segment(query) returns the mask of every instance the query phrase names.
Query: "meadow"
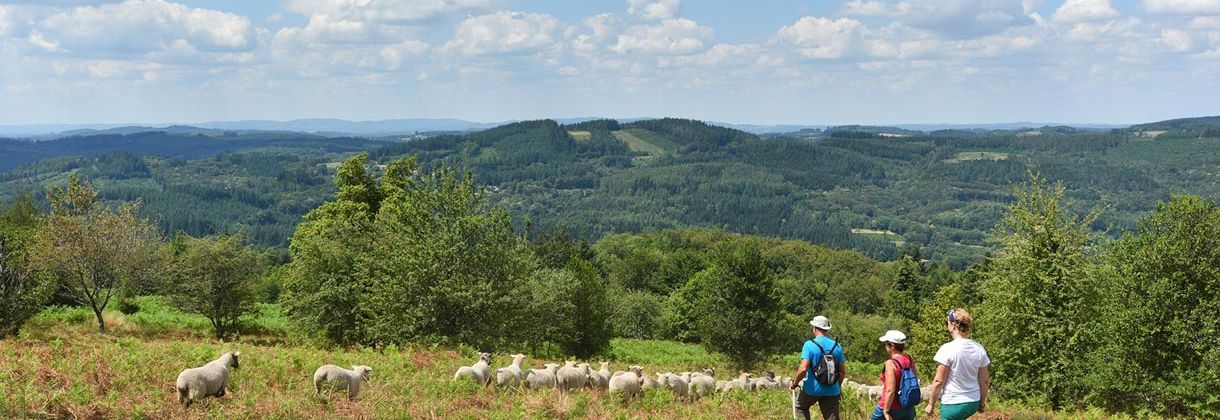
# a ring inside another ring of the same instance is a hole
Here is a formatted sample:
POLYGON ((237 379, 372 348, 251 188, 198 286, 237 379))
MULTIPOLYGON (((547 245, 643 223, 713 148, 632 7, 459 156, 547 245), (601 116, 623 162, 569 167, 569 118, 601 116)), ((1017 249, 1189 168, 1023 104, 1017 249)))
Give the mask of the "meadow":
MULTIPOLYGON (((112 329, 106 335, 96 333, 89 312, 80 308, 50 307, 31 320, 18 338, 0 341, 0 416, 11 418, 266 418, 571 418, 791 418, 790 398, 786 390, 716 395, 691 403, 677 401, 669 391, 655 389, 629 404, 599 391, 581 390, 565 396, 551 390, 487 389, 467 381, 453 382, 450 378, 456 367, 470 364, 475 349, 438 347, 330 348, 319 346, 293 332, 276 305, 266 305, 247 323, 248 334, 233 343, 207 339, 206 319, 178 312, 156 297, 139 298, 140 310, 127 316, 113 309, 105 312, 112 329), (202 365, 224 351, 242 351, 241 367, 233 373, 229 394, 219 399, 206 399, 188 409, 179 405, 173 392, 174 379, 182 369, 202 365), (365 364, 374 368, 370 384, 355 401, 348 401, 342 391, 334 390, 315 396, 310 377, 317 366, 327 363, 342 365, 365 364)), ((647 372, 682 371, 705 366, 716 367, 718 377, 736 376, 725 359, 698 346, 664 341, 615 339, 607 356, 617 371, 631 364, 643 364, 647 372)), ((1000 403, 980 419, 1035 418, 1114 418, 1101 412, 1056 413, 1000 403)), ((846 391, 843 403, 843 419, 866 419, 874 403, 846 391)), ((858 382, 875 381, 876 366, 853 362, 849 368, 858 382)), ((789 375, 797 356, 789 355, 773 361, 763 368, 789 375)), ((508 355, 497 354, 492 366, 508 365, 508 355)), ((534 367, 550 361, 530 358, 526 363, 534 367)))

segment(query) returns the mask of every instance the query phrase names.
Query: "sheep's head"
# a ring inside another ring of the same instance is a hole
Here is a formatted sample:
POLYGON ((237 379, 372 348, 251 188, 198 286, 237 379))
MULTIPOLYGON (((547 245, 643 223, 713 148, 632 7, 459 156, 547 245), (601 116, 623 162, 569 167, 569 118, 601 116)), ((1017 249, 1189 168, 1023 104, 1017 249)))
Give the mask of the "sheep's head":
POLYGON ((515 363, 519 363, 525 359, 527 357, 523 354, 515 354, 511 356, 513 358, 514 362, 515 363))
POLYGON ((365 382, 369 382, 369 378, 371 373, 373 369, 371 367, 360 365, 354 365, 353 369, 365 382))
POLYGON ((229 354, 231 359, 230 366, 235 369, 239 368, 239 360, 240 352, 230 352, 232 353, 227 353, 229 354))
POLYGON ((713 369, 715 368, 708 368, 704 369, 704 374, 708 376, 714 377, 715 370, 713 369))
POLYGON ((768 370, 766 373, 766 377, 770 379, 775 379, 775 375, 773 371, 768 370))
POLYGON ((643 375, 643 366, 634 365, 629 367, 628 371, 632 372, 642 377, 643 375))
POLYGON ((484 352, 481 352, 477 353, 479 357, 479 361, 490 363, 491 359, 491 353, 484 352))
POLYGON ((604 362, 600 362, 601 368, 603 370, 609 370, 609 368, 610 362, 608 362, 602 361, 604 362))

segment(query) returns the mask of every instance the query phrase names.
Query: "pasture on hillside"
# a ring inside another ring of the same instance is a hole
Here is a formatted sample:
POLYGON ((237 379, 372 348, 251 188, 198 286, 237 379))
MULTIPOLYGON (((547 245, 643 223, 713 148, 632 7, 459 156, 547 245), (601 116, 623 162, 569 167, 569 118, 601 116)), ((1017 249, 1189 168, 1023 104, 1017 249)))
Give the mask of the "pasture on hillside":
MULTIPOLYGON (((51 307, 29 322, 20 337, 0 342, 0 416, 44 418, 439 418, 791 418, 789 393, 777 390, 716 395, 692 403, 678 402, 668 390, 652 390, 630 404, 598 391, 580 390, 564 396, 552 390, 535 390, 483 388, 469 381, 451 381, 455 368, 471 363, 474 349, 407 347, 332 349, 316 346, 284 329, 273 305, 251 322, 254 333, 232 343, 207 340, 206 319, 178 312, 152 298, 140 298, 141 310, 130 316, 107 310, 111 333, 96 334, 87 309, 51 307), (232 373, 229 394, 221 398, 206 398, 187 410, 178 403, 173 388, 175 378, 183 368, 202 365, 225 351, 242 351, 241 367, 232 373), (316 397, 310 379, 315 367, 328 363, 342 365, 365 364, 374 368, 370 383, 355 401, 348 401, 341 390, 332 390, 316 397)), ((614 340, 610 354, 613 370, 625 369, 628 364, 643 364, 647 373, 690 370, 702 366, 716 366, 718 377, 736 376, 724 360, 697 347, 668 341, 614 340)), ((1033 418, 1110 418, 1101 412, 1063 414, 1005 405, 1001 400, 982 419, 1033 418)), ((874 403, 845 390, 842 419, 866 419, 874 403)), ((857 381, 872 381, 879 366, 851 363, 857 381)), ((794 354, 767 365, 780 375, 789 374, 794 354)), ((495 355, 493 368, 509 364, 507 355, 495 355)), ((548 361, 529 358, 526 365, 537 367, 548 361)))

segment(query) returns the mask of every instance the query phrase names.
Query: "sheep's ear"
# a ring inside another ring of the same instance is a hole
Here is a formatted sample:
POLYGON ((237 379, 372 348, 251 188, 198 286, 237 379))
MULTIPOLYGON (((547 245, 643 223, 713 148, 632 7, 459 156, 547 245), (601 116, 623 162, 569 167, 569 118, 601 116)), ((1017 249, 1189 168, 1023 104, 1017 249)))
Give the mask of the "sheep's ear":
POLYGON ((240 351, 236 351, 231 354, 235 357, 239 357, 241 355, 240 351))

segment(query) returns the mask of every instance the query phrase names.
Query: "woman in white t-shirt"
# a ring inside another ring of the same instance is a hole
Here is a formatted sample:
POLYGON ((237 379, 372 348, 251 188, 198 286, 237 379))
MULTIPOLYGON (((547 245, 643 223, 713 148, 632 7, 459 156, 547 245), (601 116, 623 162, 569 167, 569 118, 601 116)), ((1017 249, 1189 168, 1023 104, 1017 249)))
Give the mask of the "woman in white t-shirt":
POLYGON ((931 417, 938 398, 941 405, 941 420, 964 420, 975 414, 985 411, 990 379, 988 369, 990 360, 983 346, 969 338, 972 321, 970 314, 963 309, 958 308, 948 311, 947 327, 953 340, 941 346, 934 358, 938 365, 925 413, 931 417))

